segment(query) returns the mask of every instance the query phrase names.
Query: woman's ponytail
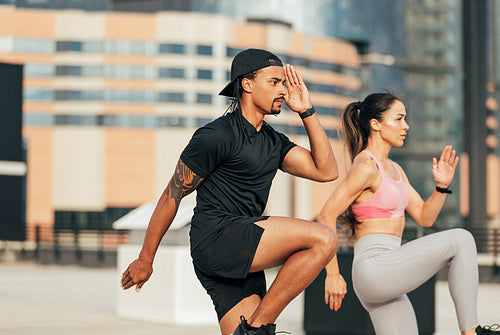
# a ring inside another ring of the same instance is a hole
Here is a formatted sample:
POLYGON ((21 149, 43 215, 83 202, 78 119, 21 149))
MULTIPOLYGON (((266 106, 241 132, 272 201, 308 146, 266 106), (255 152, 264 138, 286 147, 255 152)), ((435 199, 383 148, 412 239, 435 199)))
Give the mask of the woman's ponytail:
POLYGON ((360 111, 363 104, 359 101, 350 103, 344 110, 342 114, 342 127, 346 144, 352 161, 356 155, 363 150, 366 146, 367 135, 362 126, 360 122, 360 111))

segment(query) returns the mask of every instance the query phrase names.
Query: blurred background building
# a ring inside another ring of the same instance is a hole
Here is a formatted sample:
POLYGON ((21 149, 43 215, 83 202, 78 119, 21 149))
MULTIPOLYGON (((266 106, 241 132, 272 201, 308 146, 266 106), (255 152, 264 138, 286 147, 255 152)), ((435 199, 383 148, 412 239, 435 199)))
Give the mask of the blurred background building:
MULTIPOLYGON (((222 114, 228 102, 217 94, 228 80, 231 59, 239 51, 248 47, 267 48, 298 67, 305 79, 343 170, 349 166, 341 141, 337 136, 339 112, 347 102, 361 99, 370 92, 387 89, 401 95, 407 103, 410 132, 404 147, 394 149, 392 158, 401 163, 415 187, 425 199, 435 186, 431 171, 431 159, 450 143, 462 154, 460 168, 451 187, 455 193, 448 198, 435 226, 441 229, 458 226, 483 229, 498 226, 500 214, 500 171, 498 137, 498 89, 500 73, 500 0, 477 2, 470 0, 379 0, 255 0, 251 2, 239 0, 70 0, 0 0, 0 62, 24 65, 23 135, 27 146, 27 189, 26 216, 28 239, 34 239, 34 226, 63 228, 110 229, 113 221, 134 208, 157 198, 170 178, 179 155, 195 128, 222 114), (472 64, 462 58, 471 45, 464 42, 464 35, 479 24, 486 33, 472 64), (484 65, 483 76, 468 90, 464 85, 477 70, 466 64, 484 65), (472 106, 463 102, 484 95, 484 100, 472 106), (470 17, 470 6, 480 6, 477 17, 470 17)), ((337 183, 316 184, 279 174, 273 187, 267 213, 313 219, 337 183)), ((308 146, 300 121, 295 115, 285 111, 278 117, 267 120, 301 145, 308 146)))

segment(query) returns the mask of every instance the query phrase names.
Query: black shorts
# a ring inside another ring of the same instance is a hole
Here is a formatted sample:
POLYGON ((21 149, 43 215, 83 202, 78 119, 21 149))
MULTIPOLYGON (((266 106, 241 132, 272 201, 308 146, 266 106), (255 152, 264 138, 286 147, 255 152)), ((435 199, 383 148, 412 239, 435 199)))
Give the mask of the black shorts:
POLYGON ((213 302, 217 315, 219 321, 229 310, 246 297, 256 294, 263 298, 267 291, 264 271, 257 272, 248 274, 246 278, 240 279, 217 277, 212 277, 207 275, 202 272, 195 266, 195 272, 202 285, 210 296, 213 302))
POLYGON ((243 299, 257 293, 262 298, 266 292, 266 284, 264 272, 248 273, 264 229, 254 223, 269 218, 265 216, 260 217, 234 218, 217 232, 202 242, 191 252, 196 274, 202 285, 210 296, 214 304, 219 320, 233 307, 243 299))

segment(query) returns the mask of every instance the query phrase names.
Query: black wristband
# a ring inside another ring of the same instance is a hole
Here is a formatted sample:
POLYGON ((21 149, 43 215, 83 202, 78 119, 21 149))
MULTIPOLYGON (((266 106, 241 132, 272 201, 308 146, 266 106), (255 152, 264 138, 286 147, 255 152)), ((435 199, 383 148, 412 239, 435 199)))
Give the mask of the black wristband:
POLYGON ((453 192, 447 188, 443 188, 436 186, 436 191, 440 193, 450 194, 453 192))
POLYGON ((315 112, 315 111, 314 107, 312 107, 308 109, 304 112, 299 114, 300 118, 303 119, 304 119, 314 114, 315 112))

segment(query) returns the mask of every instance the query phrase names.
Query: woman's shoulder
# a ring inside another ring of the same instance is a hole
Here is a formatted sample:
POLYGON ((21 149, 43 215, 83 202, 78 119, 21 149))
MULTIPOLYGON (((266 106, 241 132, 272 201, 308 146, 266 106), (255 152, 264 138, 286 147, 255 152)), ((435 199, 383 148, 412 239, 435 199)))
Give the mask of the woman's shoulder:
POLYGON ((407 180, 408 179, 404 170, 398 163, 392 160, 391 161, 391 162, 396 168, 402 176, 403 178, 407 180))
POLYGON ((362 176, 365 178, 376 177, 379 173, 377 165, 375 161, 371 157, 368 153, 364 152, 360 152, 353 160, 353 164, 350 171, 354 174, 362 176))
POLYGON ((354 158, 353 163, 353 167, 356 165, 363 169, 377 169, 377 165, 375 160, 368 153, 364 151, 362 151, 354 158))

